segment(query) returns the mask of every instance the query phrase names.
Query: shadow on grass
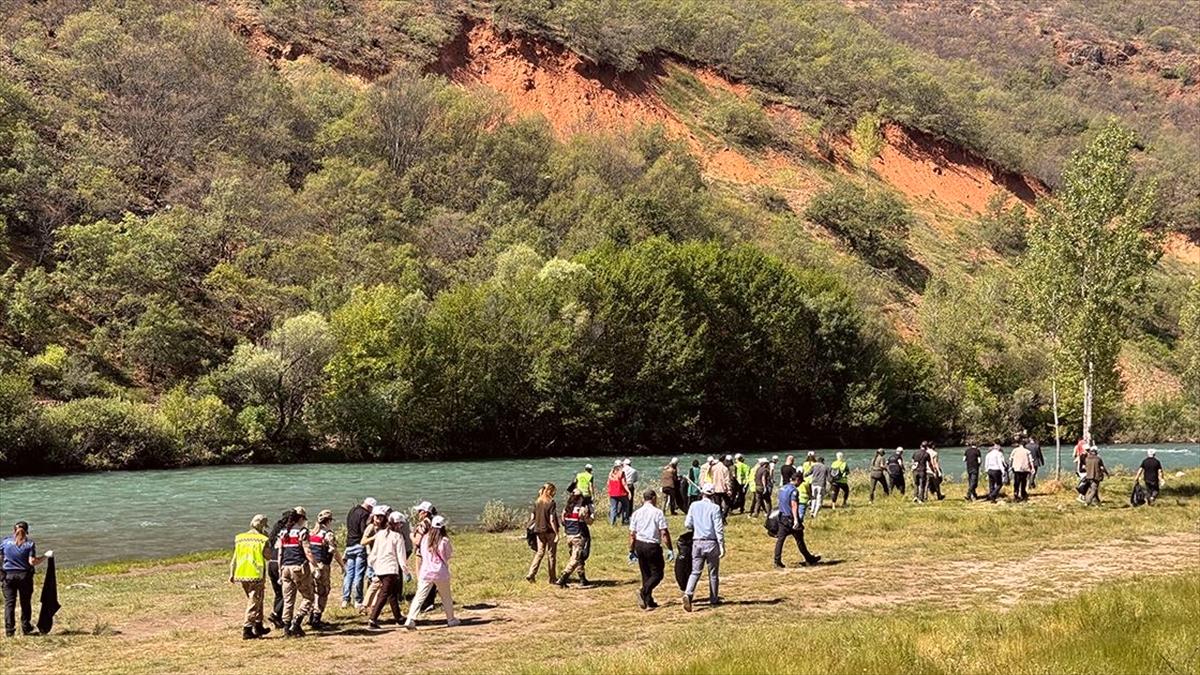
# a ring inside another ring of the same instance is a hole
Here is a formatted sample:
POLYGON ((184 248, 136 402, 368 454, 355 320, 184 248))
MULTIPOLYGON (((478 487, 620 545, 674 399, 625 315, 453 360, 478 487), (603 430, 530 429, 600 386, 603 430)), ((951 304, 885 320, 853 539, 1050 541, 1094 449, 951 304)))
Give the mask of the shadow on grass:
POLYGON ((785 598, 779 597, 773 598, 746 599, 728 600, 721 600, 719 604, 714 607, 710 605, 705 601, 701 600, 694 603, 696 607, 702 607, 714 609, 724 606, 767 606, 776 605, 783 602, 785 598))
POLYGON ((476 611, 496 609, 500 606, 496 603, 477 603, 470 605, 464 605, 462 609, 469 610, 474 610, 476 611))
POLYGON ((589 580, 587 586, 578 587, 583 589, 592 588, 609 588, 628 585, 640 585, 640 581, 634 580, 600 579, 602 580, 589 580))

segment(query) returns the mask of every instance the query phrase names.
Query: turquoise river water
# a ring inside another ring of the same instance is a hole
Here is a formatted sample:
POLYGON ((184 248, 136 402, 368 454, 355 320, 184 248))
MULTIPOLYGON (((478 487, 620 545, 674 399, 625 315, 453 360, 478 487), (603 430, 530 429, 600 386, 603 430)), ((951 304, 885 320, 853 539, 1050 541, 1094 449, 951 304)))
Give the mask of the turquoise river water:
MULTIPOLYGON (((594 464, 601 486, 614 457, 588 457, 427 462, 226 466, 165 470, 0 478, 0 519, 5 535, 18 518, 31 522, 31 535, 41 550, 54 549, 60 565, 76 565, 115 560, 165 557, 229 546, 235 533, 245 529, 252 514, 263 513, 274 519, 286 508, 304 504, 311 516, 324 507, 335 511, 339 525, 350 507, 367 495, 404 510, 425 498, 436 504, 453 526, 472 526, 486 501, 497 499, 515 507, 529 504, 541 483, 553 480, 562 490, 586 461, 594 464)), ((1149 447, 1156 447, 1167 471, 1200 467, 1200 446, 1193 444, 1159 444, 1155 446, 1109 446, 1101 449, 1108 466, 1137 467, 1149 447)), ((632 461, 641 474, 640 486, 658 486, 659 472, 670 457, 641 455, 632 461)), ((950 481, 959 481, 964 470, 961 449, 945 448, 941 452, 950 481)), ((843 450, 853 469, 867 467, 872 450, 843 450)), ((1071 446, 1063 446, 1064 468, 1070 465, 1071 446)), ((1048 461, 1054 463, 1053 445, 1044 449, 1048 461)), ((835 450, 818 450, 830 461, 835 450)), ((690 464, 691 456, 680 456, 681 464, 690 464)), ((752 465, 758 456, 747 456, 752 465)))

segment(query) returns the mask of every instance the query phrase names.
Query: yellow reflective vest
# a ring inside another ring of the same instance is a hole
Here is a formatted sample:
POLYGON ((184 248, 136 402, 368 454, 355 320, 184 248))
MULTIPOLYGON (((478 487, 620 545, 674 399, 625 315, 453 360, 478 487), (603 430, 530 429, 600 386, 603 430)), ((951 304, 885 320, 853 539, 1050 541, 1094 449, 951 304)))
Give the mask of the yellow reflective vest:
POLYGON ((585 470, 578 473, 575 478, 576 480, 576 489, 580 491, 585 496, 593 496, 591 490, 592 486, 593 474, 585 470))
POLYGON ((254 529, 249 531, 236 535, 234 556, 235 560, 234 573, 234 581, 260 581, 266 577, 266 563, 264 551, 268 538, 254 529))

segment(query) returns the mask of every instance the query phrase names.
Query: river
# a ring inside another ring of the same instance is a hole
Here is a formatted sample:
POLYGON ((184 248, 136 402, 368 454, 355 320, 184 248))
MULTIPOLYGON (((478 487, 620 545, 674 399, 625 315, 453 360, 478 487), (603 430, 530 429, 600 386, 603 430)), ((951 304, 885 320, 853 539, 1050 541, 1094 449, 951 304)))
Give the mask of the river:
MULTIPOLYGON (((27 520, 40 550, 54 549, 61 565, 70 566, 116 560, 164 557, 230 546, 234 534, 247 528, 251 515, 263 512, 274 520, 285 508, 303 504, 312 517, 322 508, 331 508, 343 524, 346 511, 366 495, 397 508, 406 509, 423 499, 430 499, 455 527, 474 525, 485 502, 496 498, 512 506, 527 506, 543 481, 550 480, 564 488, 586 461, 594 464, 600 490, 614 458, 597 456, 521 460, 517 459, 467 461, 225 466, 162 470, 0 478, 0 518, 5 534, 17 519, 27 520)), ((1160 444, 1152 446, 1107 446, 1100 451, 1109 466, 1137 467, 1149 447, 1156 447, 1167 471, 1200 467, 1200 448, 1194 444, 1160 444)), ((642 477, 639 486, 658 486, 659 472, 670 457, 644 456, 632 458, 642 477)), ((961 449, 947 448, 940 451, 950 480, 959 480, 964 470, 961 449)), ((867 468, 872 450, 843 450, 853 470, 867 468)), ((1064 465, 1070 464, 1071 446, 1063 447, 1064 465)), ((831 462, 835 450, 817 450, 831 462)), ((1054 448, 1045 448, 1046 460, 1053 461, 1054 448)), ((691 457, 681 458, 681 464, 690 464, 691 457)))

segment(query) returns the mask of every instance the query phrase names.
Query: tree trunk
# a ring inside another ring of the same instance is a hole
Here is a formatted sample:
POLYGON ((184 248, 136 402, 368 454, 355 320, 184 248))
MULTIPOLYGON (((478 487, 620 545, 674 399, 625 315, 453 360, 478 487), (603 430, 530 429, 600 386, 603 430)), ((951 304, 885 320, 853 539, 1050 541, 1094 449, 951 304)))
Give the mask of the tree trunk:
POLYGON ((1093 410, 1094 384, 1093 380, 1094 372, 1093 361, 1089 358, 1086 365, 1086 373, 1084 379, 1083 425, 1082 431, 1082 435, 1085 442, 1089 446, 1093 443, 1091 433, 1093 410))
POLYGON ((1058 406, 1057 383, 1056 378, 1052 380, 1052 402, 1054 425, 1055 434, 1056 480, 1061 480, 1061 435, 1058 406))

